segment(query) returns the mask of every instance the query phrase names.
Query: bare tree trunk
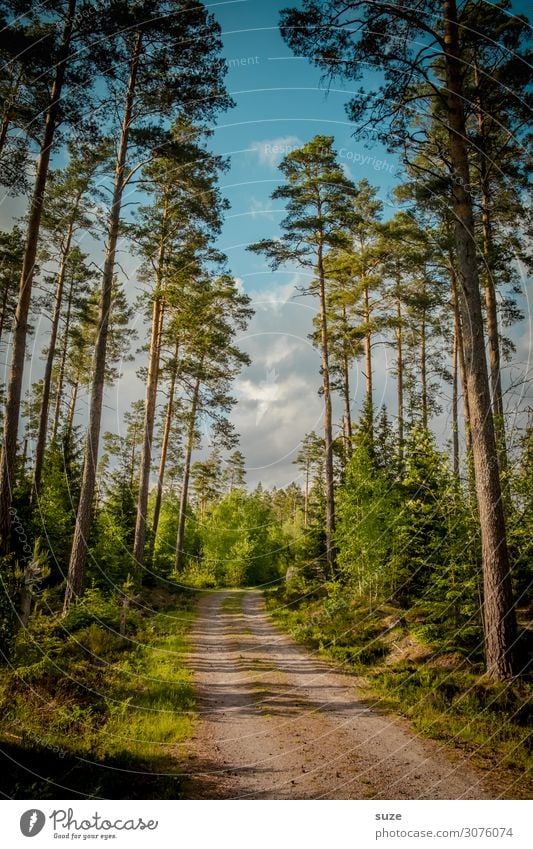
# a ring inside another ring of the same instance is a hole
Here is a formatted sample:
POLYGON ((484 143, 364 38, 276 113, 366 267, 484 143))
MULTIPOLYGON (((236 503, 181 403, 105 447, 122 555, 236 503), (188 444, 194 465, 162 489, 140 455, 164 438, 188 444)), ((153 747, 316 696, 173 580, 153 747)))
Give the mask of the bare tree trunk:
POLYGON ((367 327, 364 340, 365 373, 366 389, 366 403, 369 416, 368 421, 370 445, 374 445, 373 414, 373 382, 372 361, 371 334, 369 329, 370 317, 370 312, 369 293, 368 286, 364 286, 364 320, 367 327))
POLYGON ((332 409, 329 366, 329 340, 328 335, 325 273, 323 262, 323 251, 321 243, 318 247, 317 266, 319 287, 322 370, 324 401, 325 468, 326 510, 326 552, 328 568, 331 577, 335 577, 336 571, 335 522, 333 448, 332 415, 332 409))
POLYGON ((35 455, 33 483, 31 501, 38 498, 40 487, 46 440, 48 429, 48 419, 52 372, 56 349, 56 344, 60 319, 67 266, 74 226, 74 216, 70 221, 62 251, 62 257, 57 279, 55 301, 48 352, 43 379, 43 389, 39 419, 39 423, 35 455))
POLYGON ((507 467, 507 456, 503 399, 501 379, 501 360, 499 334, 499 327, 495 286, 491 271, 492 239, 492 229, 490 213, 490 202, 487 183, 483 180, 481 201, 482 209, 483 238, 486 272, 485 299, 489 361, 489 369, 491 385, 493 415, 498 448, 498 454, 501 471, 505 471, 507 467))
POLYGON ((426 430, 428 426, 428 400, 427 377, 427 344, 426 321, 426 312, 424 307, 422 314, 422 318, 420 331, 421 337, 421 347, 420 351, 421 359, 421 387, 422 417, 422 425, 426 430))
POLYGON ((93 364, 93 376, 83 475, 68 572, 64 606, 65 613, 71 602, 83 592, 88 537, 91 523, 92 505, 95 485, 104 387, 107 344, 116 248, 118 240, 126 158, 130 128, 132 119, 135 89, 142 44, 142 33, 138 32, 131 61, 114 183, 113 197, 108 228, 108 236, 102 283, 101 297, 93 364))
POLYGON ((444 32, 450 149, 453 172, 453 205, 455 220, 455 235, 467 387, 471 419, 477 498, 479 510, 483 565, 485 654, 488 675, 494 680, 504 680, 513 674, 512 652, 516 629, 506 531, 485 351, 483 321, 475 245, 468 154, 463 106, 462 71, 455 0, 443 0, 444 32))
MULTIPOLYGON (((492 274, 493 260, 493 242, 491 212, 491 198, 489 168, 485 151, 486 127, 486 116, 479 98, 475 101, 480 139, 480 185, 484 259, 486 276, 485 283, 485 300, 489 362, 489 369, 495 430, 499 453, 500 471, 507 470, 507 456, 503 399, 501 380, 501 361, 497 304, 495 282, 492 274)), ((474 70, 476 85, 479 85, 479 70, 474 61, 474 70)))
POLYGON ((453 349, 452 352, 452 439, 453 469, 455 480, 459 478, 460 467, 459 446, 458 417, 458 363, 459 357, 458 353, 459 335, 458 317, 455 311, 454 320, 453 349))
MULTIPOLYGON (((342 365, 343 373, 343 380, 342 385, 343 389, 344 411, 344 425, 345 455, 348 460, 352 453, 352 427, 351 410, 350 387, 350 380, 349 371, 350 365, 346 340, 343 342, 343 361, 342 365)), ((344 331, 346 334, 347 324, 346 308, 344 304, 342 308, 344 331)))
POLYGON ((179 575, 183 559, 183 549, 185 533, 186 512, 188 503, 188 490, 189 486, 191 462, 194 439, 196 416, 199 395, 200 379, 198 375, 194 388, 190 415, 190 419, 187 437, 186 451, 180 502, 178 527, 175 558, 175 571, 179 575))
POLYGON ((308 526, 309 500, 309 478, 310 464, 307 459, 305 469, 305 481, 304 504, 304 527, 307 528, 308 526))
POLYGON ((49 103, 45 119, 43 138, 36 168, 36 177, 29 215, 18 302, 14 321, 11 366, 7 390, 5 413, 4 437, 0 459, 0 554, 9 554, 10 544, 12 489, 16 459, 18 431, 29 313, 37 248, 52 146, 54 139, 71 39, 76 0, 69 0, 64 26, 60 51, 49 103))
POLYGON ((158 386, 161 340, 164 310, 163 298, 159 290, 161 281, 162 267, 164 260, 164 243, 162 242, 159 255, 156 289, 152 311, 152 321, 146 391, 142 451, 141 456, 139 489, 133 552, 133 557, 137 570, 142 570, 144 559, 144 550, 146 537, 147 513, 154 427, 158 386))
POLYGON ((65 432, 65 437, 69 445, 72 437, 72 435, 74 418, 75 414, 79 385, 79 377, 77 377, 75 382, 72 387, 71 398, 69 407, 65 432))
POLYGON ((404 374, 403 351, 403 322, 401 292, 401 280, 399 268, 396 271, 396 317, 397 321, 396 328, 397 372, 397 405, 398 427, 398 450, 400 459, 403 459, 404 443, 404 374))
MULTIPOLYGON (((459 305, 459 299, 457 283, 457 277, 453 253, 450 248, 449 254, 450 268, 452 283, 452 301, 454 313, 454 323, 457 332, 458 354, 458 360, 461 383, 463 403, 463 411, 465 438, 467 464, 470 470, 472 466, 472 438, 470 412, 467 389, 466 371, 463 338, 459 305)), ((475 483, 473 473, 471 477, 472 490, 475 491, 475 483)))
POLYGON ((20 472, 22 480, 24 478, 27 459, 28 445, 28 440, 26 437, 23 442, 23 448, 20 466, 21 472, 20 472))
POLYGON ((174 396, 178 370, 179 341, 177 341, 175 351, 175 362, 172 373, 166 410, 161 450, 159 468, 154 507, 154 512, 152 526, 152 537, 154 541, 157 533, 161 509, 164 477, 165 472, 169 441, 173 415, 174 401, 174 396))
POLYGON ((63 332, 63 339, 60 358, 56 390, 55 407, 51 438, 53 442, 56 441, 59 429, 59 425, 61 413, 61 407, 63 396, 63 389, 66 365, 72 308, 74 292, 74 281, 71 279, 68 291, 65 318, 63 332))

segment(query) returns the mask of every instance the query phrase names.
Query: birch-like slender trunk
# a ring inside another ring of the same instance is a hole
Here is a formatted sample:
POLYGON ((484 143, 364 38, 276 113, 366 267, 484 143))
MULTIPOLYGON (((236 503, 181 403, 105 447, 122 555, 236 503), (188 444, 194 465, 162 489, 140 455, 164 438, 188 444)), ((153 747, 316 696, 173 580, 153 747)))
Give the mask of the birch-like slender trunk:
POLYGON ((459 439, 458 400, 458 383, 459 361, 458 347, 459 345, 459 334, 458 317, 455 312, 454 319, 454 326, 452 356, 452 463, 454 478, 458 481, 460 470, 459 439))
MULTIPOLYGON (((491 213, 492 203, 489 170, 490 166, 485 151, 485 141, 487 133, 486 123, 487 119, 482 104, 478 98, 476 102, 476 110, 480 141, 480 176, 479 180, 483 241, 483 255, 485 263, 485 305, 489 362, 489 370, 495 430, 501 471, 507 470, 507 455, 501 371, 501 358, 498 314, 495 281, 492 272, 494 251, 491 213)), ((475 85, 479 85, 479 70, 474 62, 475 85)))
POLYGON ((396 284, 395 288, 396 310, 396 359, 397 381, 397 408, 398 430, 398 451, 400 459, 403 459, 404 445, 404 369, 403 346, 403 322, 401 292, 401 277, 399 269, 396 269, 396 284))
MULTIPOLYGON (((342 366, 342 389, 344 405, 344 428, 345 454, 347 461, 351 457, 352 451, 352 426, 351 409, 350 386, 350 362, 347 342, 345 338, 343 343, 342 366)), ((342 311, 343 323, 343 329, 345 336, 348 326, 346 307, 343 303, 342 311)))
POLYGON ((186 513, 188 504, 188 494, 192 454, 194 439, 197 409, 198 405, 200 385, 200 376, 197 376, 193 393, 189 424, 187 436, 186 448, 179 513, 178 528, 176 543, 175 562, 175 572, 179 575, 183 561, 185 532, 186 513))
POLYGON ((327 317, 326 278, 323 260, 323 246, 319 243, 317 257, 317 268, 319 288, 319 310, 324 407, 325 464, 326 524, 326 553, 329 575, 333 578, 336 574, 335 518, 334 481, 333 448, 332 413, 331 389, 329 367, 329 342, 327 317))
POLYGON ((420 351, 421 361, 420 365, 421 377, 421 395, 422 417, 422 425, 427 430, 429 417, 428 412, 428 397, 427 364, 427 332, 426 311, 424 307, 422 311, 422 316, 420 328, 420 351))
POLYGON ((79 377, 78 375, 72 387, 71 394, 66 424, 65 433, 67 444, 70 444, 72 436, 73 426, 79 388, 79 377))
POLYGON ((67 299, 63 332, 63 339, 61 349, 56 389, 55 406, 51 437, 52 441, 56 440, 58 435, 61 412, 61 408, 63 397, 63 390, 68 350, 69 336, 74 294, 74 280, 71 280, 68 289, 67 299))
POLYGON ((366 389, 366 401, 368 413, 368 423, 370 444, 373 445, 374 441, 373 414, 373 382, 372 349, 372 343, 371 334, 369 329, 370 321, 370 303, 369 290, 367 285, 364 286, 364 320, 367 328, 365 333, 364 342, 365 375, 366 389))
POLYGON ((33 482, 31 500, 37 499, 39 494, 48 427, 48 420, 52 375, 53 365, 56 352, 56 345, 62 306, 64 287, 68 262, 74 227, 74 215, 70 220, 62 249, 60 266, 57 278, 54 309, 51 328, 49 344, 43 380, 43 384, 34 466, 33 482))
POLYGON ((165 470, 174 408, 174 397, 178 371, 179 341, 177 341, 174 355, 175 363, 172 372, 166 409, 161 450, 160 457, 158 476, 154 506, 154 511, 152 525, 152 538, 154 542, 157 534, 161 508, 165 470))
POLYGON ((146 390, 142 448, 141 457, 139 487, 133 554, 134 562, 138 571, 142 570, 144 563, 144 551, 146 538, 147 514, 153 438, 157 397, 161 344, 164 315, 164 301, 160 290, 163 272, 165 245, 162 239, 158 260, 158 269, 155 294, 152 307, 152 317, 146 390))

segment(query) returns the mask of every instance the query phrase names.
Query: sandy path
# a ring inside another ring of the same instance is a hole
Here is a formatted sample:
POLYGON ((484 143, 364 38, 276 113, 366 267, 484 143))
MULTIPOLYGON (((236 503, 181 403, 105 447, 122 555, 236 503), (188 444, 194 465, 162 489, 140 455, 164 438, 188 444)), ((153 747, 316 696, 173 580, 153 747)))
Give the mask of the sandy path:
POLYGON ((456 754, 451 759, 436 742, 418 739, 398 722, 375 712, 358 700, 355 677, 335 671, 295 644, 265 616, 263 598, 258 592, 217 592, 204 595, 192 637, 194 646, 190 661, 195 677, 200 719, 190 762, 189 798, 396 799, 434 799, 487 798, 477 773, 456 754))

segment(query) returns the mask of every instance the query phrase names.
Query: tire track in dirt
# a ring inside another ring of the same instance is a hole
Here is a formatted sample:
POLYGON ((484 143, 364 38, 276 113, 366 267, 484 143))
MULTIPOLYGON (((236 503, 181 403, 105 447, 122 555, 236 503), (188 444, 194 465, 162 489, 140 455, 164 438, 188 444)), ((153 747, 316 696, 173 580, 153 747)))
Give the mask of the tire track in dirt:
POLYGON ((191 635, 193 648, 188 662, 194 673, 200 719, 189 762, 188 798, 365 799, 460 799, 488 798, 479 775, 461 756, 447 752, 435 742, 418 738, 400 723, 369 708, 357 695, 357 677, 337 671, 311 655, 273 625, 265 613, 263 596, 258 592, 226 591, 205 594, 191 635))

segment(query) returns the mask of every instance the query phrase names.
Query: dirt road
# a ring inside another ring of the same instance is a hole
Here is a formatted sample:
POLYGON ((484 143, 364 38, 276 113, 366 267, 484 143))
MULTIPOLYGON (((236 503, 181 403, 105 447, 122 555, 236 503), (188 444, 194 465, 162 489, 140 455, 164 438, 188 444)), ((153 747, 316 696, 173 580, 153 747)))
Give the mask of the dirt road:
POLYGON ((204 595, 193 633, 193 652, 190 660, 195 676, 200 718, 190 761, 189 798, 364 799, 458 799, 487 798, 478 774, 454 752, 453 759, 436 743, 418 738, 402 724, 374 711, 358 699, 355 678, 332 669, 295 644, 272 624, 264 611, 263 597, 257 592, 215 592, 204 595))

